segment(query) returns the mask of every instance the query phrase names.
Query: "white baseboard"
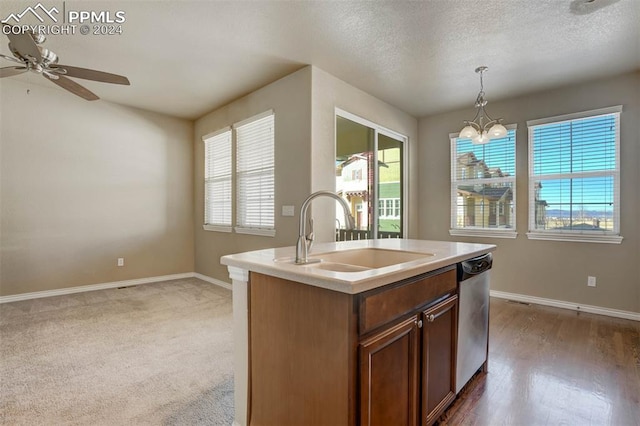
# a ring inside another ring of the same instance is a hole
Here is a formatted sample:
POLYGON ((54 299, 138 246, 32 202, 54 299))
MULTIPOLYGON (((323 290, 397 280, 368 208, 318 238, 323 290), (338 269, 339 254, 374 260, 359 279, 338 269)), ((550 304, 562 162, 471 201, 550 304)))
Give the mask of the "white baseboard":
POLYGON ((145 284, 171 280, 190 278, 197 278, 222 287, 231 290, 231 284, 197 273, 191 272, 185 273, 159 276, 128 280, 88 285, 57 289, 4 296, 0 296, 0 304, 18 301, 48 297, 84 292, 145 284))
MULTIPOLYGON (((121 287, 125 287, 157 282, 179 279, 192 278, 197 278, 228 290, 232 289, 232 284, 198 273, 191 272, 184 273, 104 283, 72 287, 67 288, 34 292, 5 296, 0 296, 0 304, 18 301, 40 298, 121 287)), ((489 295, 493 297, 527 303, 537 304, 614 317, 640 321, 640 313, 613 309, 589 305, 583 305, 576 303, 506 292, 491 290, 489 295)))
POLYGON ((228 290, 232 290, 232 286, 231 284, 211 277, 198 273, 194 273, 193 275, 194 277, 210 283, 224 288, 228 290))
POLYGON ((491 290, 489 295, 493 297, 521 302, 555 307, 577 311, 627 319, 636 321, 640 321, 640 313, 613 309, 589 305, 585 305, 572 302, 562 301, 557 300, 506 292, 491 290))

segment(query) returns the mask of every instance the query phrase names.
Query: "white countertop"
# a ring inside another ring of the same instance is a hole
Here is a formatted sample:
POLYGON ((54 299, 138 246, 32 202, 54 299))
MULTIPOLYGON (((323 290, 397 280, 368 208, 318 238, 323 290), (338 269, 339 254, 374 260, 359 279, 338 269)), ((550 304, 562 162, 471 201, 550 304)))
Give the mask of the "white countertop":
POLYGON ((496 245, 438 241, 401 239, 378 239, 314 244, 308 256, 322 258, 322 253, 326 253, 365 248, 405 251, 416 253, 424 253, 425 257, 420 259, 379 268, 353 272, 339 272, 317 268, 317 264, 297 265, 292 261, 295 256, 295 247, 272 248, 224 256, 220 259, 222 264, 302 283, 345 293, 355 294, 454 264, 496 250, 496 245), (291 258, 288 262, 281 260, 291 258))

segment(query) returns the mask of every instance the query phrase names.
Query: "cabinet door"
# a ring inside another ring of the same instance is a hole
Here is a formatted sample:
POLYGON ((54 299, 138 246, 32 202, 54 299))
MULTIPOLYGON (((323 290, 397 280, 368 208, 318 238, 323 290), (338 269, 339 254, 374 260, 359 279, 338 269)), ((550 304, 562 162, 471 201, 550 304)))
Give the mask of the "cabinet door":
POLYGON ((359 345, 360 361, 360 424, 364 426, 417 425, 418 387, 418 355, 419 351, 418 342, 418 317, 414 316, 404 322, 388 328, 365 340, 359 345))
POLYGON ((423 342, 422 361, 422 402, 421 425, 430 425, 439 417, 455 398, 455 373, 457 325, 457 305, 458 297, 455 295, 424 311, 423 316, 422 338, 423 342))

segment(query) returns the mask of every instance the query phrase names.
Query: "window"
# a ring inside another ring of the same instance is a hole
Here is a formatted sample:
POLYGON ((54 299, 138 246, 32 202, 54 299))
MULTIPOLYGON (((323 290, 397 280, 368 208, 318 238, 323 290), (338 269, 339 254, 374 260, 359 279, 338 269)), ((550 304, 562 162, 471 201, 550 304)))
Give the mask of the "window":
POLYGON ((515 155, 516 125, 509 125, 506 137, 498 139, 492 139, 489 143, 481 145, 473 144, 470 139, 458 138, 458 133, 450 135, 451 143, 451 235, 482 236, 516 238, 515 225, 516 182, 515 167, 515 155))
POLYGON ((378 203, 379 205, 379 218, 392 219, 400 219, 400 198, 395 198, 393 199, 380 199, 378 203))
POLYGON ((236 130, 237 144, 236 174, 237 178, 237 232, 262 233, 273 235, 274 226, 274 116, 270 111, 268 114, 233 125, 236 130))
POLYGON ((275 236, 274 169, 274 114, 271 110, 264 113, 203 137, 205 148, 205 217, 204 230, 231 232, 233 228, 233 196, 235 190, 235 231, 239 233, 275 236), (235 163, 235 175, 233 168, 235 163))
POLYGON ((527 122, 529 130, 529 229, 528 238, 541 239, 619 243, 623 240, 619 235, 619 143, 619 127, 621 106, 614 107, 527 122))
POLYGON ((336 154, 335 185, 336 191, 351 206, 356 226, 352 231, 344 228, 343 212, 340 206, 336 204, 336 234, 339 241, 350 240, 388 238, 403 238, 406 233, 405 222, 405 182, 406 164, 405 157, 407 142, 406 137, 348 112, 336 109, 336 154))
POLYGON ((204 217, 205 229, 230 232, 232 224, 232 144, 230 127, 203 137, 205 148, 205 212, 204 217))

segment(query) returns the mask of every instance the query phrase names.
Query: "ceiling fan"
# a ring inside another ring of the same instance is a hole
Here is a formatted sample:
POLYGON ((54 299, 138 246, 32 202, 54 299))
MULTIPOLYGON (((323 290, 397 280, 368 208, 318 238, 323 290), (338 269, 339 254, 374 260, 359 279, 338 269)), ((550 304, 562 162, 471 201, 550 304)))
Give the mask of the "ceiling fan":
POLYGON ((50 81, 80 97, 90 101, 100 99, 97 95, 81 85, 67 77, 71 77, 108 83, 126 85, 130 85, 129 80, 124 76, 83 68, 58 64, 58 56, 50 50, 40 46, 46 39, 42 34, 26 31, 17 31, 15 27, 3 23, 3 27, 7 26, 12 28, 3 31, 9 39, 9 48, 14 57, 0 54, 0 57, 20 64, 20 66, 13 66, 0 68, 0 78, 14 76, 28 71, 32 71, 42 75, 50 81))

